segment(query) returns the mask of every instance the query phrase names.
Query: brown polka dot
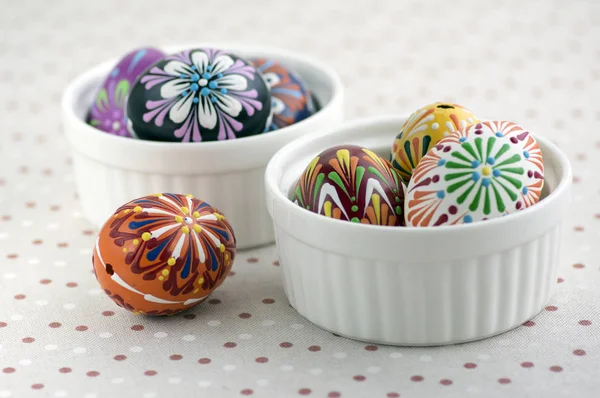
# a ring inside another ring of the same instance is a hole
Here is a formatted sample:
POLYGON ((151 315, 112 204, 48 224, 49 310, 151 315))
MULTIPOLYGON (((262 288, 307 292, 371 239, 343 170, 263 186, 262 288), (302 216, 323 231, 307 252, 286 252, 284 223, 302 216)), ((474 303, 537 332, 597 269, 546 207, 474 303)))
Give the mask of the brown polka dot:
POLYGON ((208 301, 210 305, 211 304, 214 305, 221 304, 222 301, 219 299, 212 299, 208 301))
POLYGON ((251 314, 247 313, 243 313, 239 314, 239 317, 243 319, 247 319, 251 317, 251 314))
POLYGON ((536 325, 537 324, 533 321, 529 320, 525 322, 524 321, 523 326, 529 327, 532 327, 536 325))
POLYGON ((14 259, 18 258, 18 254, 10 253, 12 254, 8 254, 6 257, 9 259, 14 259))
POLYGON ((584 231, 584 227, 582 226, 575 226, 574 229, 576 232, 582 232, 584 231))
POLYGON ((41 284, 46 285, 51 283, 52 281, 49 279, 42 279, 38 282, 41 284))
POLYGON ((593 323, 589 320, 580 320, 579 323, 580 325, 585 326, 589 326, 593 323))
POLYGON ((71 373, 72 371, 72 369, 68 367, 63 367, 59 369, 59 372, 65 374, 67 373, 71 373))
POLYGON ((577 356, 584 356, 586 355, 586 351, 582 349, 577 349, 573 351, 573 354, 577 356))
POLYGON ((378 349, 378 347, 374 345, 368 345, 363 348, 367 351, 377 351, 378 349))
POLYGON ((39 390, 44 388, 44 385, 39 383, 35 383, 37 384, 32 384, 31 387, 32 389, 39 390))
POLYGON ((260 260, 257 258, 251 257, 253 258, 248 258, 247 261, 249 263, 256 263, 260 260))
POLYGON ((449 379, 443 379, 439 382, 441 385, 448 386, 453 384, 453 381, 449 379))
POLYGON ((16 370, 15 368, 11 367, 7 367, 3 369, 3 373, 10 374, 10 373, 14 373, 16 370))
POLYGON ((196 318, 196 315, 194 314, 185 314, 183 317, 183 318, 188 320, 192 320, 196 318))
POLYGON ((289 342, 283 342, 278 345, 282 348, 289 348, 293 346, 293 344, 289 342))
POLYGON ((307 388, 301 388, 303 389, 299 389, 298 392, 301 395, 310 395, 312 392, 312 390, 307 388))
POLYGON ((22 300, 26 298, 26 295, 22 294, 18 294, 14 296, 14 299, 18 300, 22 300))
POLYGON ((66 242, 61 242, 56 245, 60 248, 64 248, 68 247, 68 243, 66 242))
POLYGON ((92 230, 84 230, 82 231, 83 235, 90 236, 94 234, 94 231, 92 230))
POLYGON ((411 381, 416 382, 420 382, 424 380, 424 377, 419 375, 414 375, 410 377, 411 381))
POLYGON ((223 346, 226 348, 234 348, 238 345, 234 342, 226 342, 223 346))
POLYGON ((367 380, 365 379, 367 378, 363 375, 355 375, 354 377, 353 375, 353 380, 360 382, 367 380))
POLYGON ((18 170, 23 174, 27 174, 29 172, 29 168, 25 166, 23 166, 18 170))
POLYGON ((8 327, 6 326, 9 325, 5 322, 0 322, 0 328, 8 327))
POLYGON ((262 300, 262 303, 265 304, 271 304, 275 303, 275 300, 270 298, 266 298, 262 300))
POLYGON ((114 315, 115 313, 112 311, 103 311, 102 314, 104 316, 109 317, 114 315))
POLYGON ((115 355, 113 358, 114 360, 119 361, 123 361, 127 359, 127 356, 126 355, 118 354, 120 355, 115 355))
POLYGON ((79 285, 75 282, 69 282, 65 285, 70 288, 74 288, 78 286, 79 285))
POLYGON ((36 340, 34 338, 30 337, 26 337, 22 339, 22 342, 25 343, 32 343, 36 340))
POLYGON ((89 371, 85 374, 89 377, 96 377, 100 375, 101 374, 97 371, 89 371))
POLYGON ((53 322, 47 325, 51 328, 58 328, 62 326, 62 324, 58 322, 53 322))
POLYGON ((580 182, 581 182, 581 178, 577 176, 573 176, 573 179, 572 180, 574 184, 576 184, 580 182))
POLYGON ((467 369, 473 369, 477 367, 478 366, 474 363, 468 362, 469 363, 465 363, 464 366, 467 369))
POLYGON ((267 363, 269 361, 267 357, 258 357, 254 360, 258 363, 267 363))
POLYGON ((557 283, 563 283, 564 281, 564 279, 560 277, 557 278, 557 283))
POLYGON ((549 369, 553 372, 562 372, 563 370, 564 369, 560 366, 558 366, 554 365, 556 366, 551 366, 549 369))
POLYGON ((32 241, 32 244, 37 245, 41 245, 43 242, 44 241, 40 239, 36 239, 32 241))
POLYGON ((84 325, 80 325, 75 328, 77 332, 78 331, 83 332, 88 330, 88 326, 84 325))
POLYGON ((9 221, 13 218, 9 215, 3 215, 2 218, 3 221, 9 221))
POLYGON ((530 368, 534 367, 534 364, 532 362, 526 361, 521 363, 521 367, 526 368, 530 368))
POLYGON ((385 395, 389 398, 399 398, 400 396, 401 395, 395 392, 390 392, 385 395))
POLYGON ((321 347, 316 345, 311 345, 313 346, 308 347, 308 350, 312 352, 317 352, 321 350, 321 347))
POLYGON ((280 262, 277 260, 272 263, 273 265, 274 266, 278 267, 280 266, 280 262))
POLYGON ((53 172, 52 169, 47 168, 45 169, 44 169, 42 173, 44 174, 42 175, 48 176, 52 175, 53 172))
POLYGON ((132 326, 131 327, 130 329, 134 331, 140 331, 144 330, 144 326, 142 325, 137 324, 132 326))
POLYGON ((512 381, 508 378, 502 378, 498 379, 498 381, 500 384, 510 384, 511 382, 512 381))
POLYGON ((211 359, 209 358, 202 358, 198 360, 198 363, 201 364, 207 364, 211 363, 211 359))
POLYGON ((26 202, 25 205, 27 208, 34 208, 36 205, 36 203, 34 202, 26 202))
POLYGON ((253 390, 251 389, 244 389, 240 391, 240 394, 243 395, 248 396, 253 394, 253 390))
POLYGON ((559 308, 555 306, 547 306, 544 308, 548 311, 554 312, 555 311, 559 308))
POLYGON ((333 392, 329 392, 327 396, 329 398, 339 398, 341 397, 341 393, 340 393, 336 391, 331 391, 333 392))
POLYGON ((176 354, 174 354, 169 357, 171 359, 169 360, 177 361, 182 359, 183 358, 182 355, 176 354))
POLYGON ((154 376, 158 373, 156 371, 152 370, 148 370, 144 372, 144 375, 149 376, 154 376))
POLYGON ((538 115, 537 110, 533 109, 534 108, 530 108, 525 110, 525 116, 526 118, 535 119, 537 116, 538 115))
POLYGON ((228 275, 228 277, 233 276, 237 275, 236 274, 236 272, 232 271, 230 271, 228 275))

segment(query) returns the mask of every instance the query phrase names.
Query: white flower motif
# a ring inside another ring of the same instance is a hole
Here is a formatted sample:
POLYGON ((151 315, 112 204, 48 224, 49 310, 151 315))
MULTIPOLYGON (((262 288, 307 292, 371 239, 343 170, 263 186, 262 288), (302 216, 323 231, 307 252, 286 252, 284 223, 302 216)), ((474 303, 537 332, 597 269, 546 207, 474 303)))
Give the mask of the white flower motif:
POLYGON ((220 54, 211 63, 207 54, 201 51, 197 51, 191 54, 191 65, 185 63, 178 60, 171 60, 164 67, 164 72, 168 75, 175 77, 160 87, 160 95, 165 99, 180 98, 172 104, 168 117, 175 123, 181 123, 186 120, 193 106, 197 107, 198 124, 207 129, 214 129, 217 123, 217 112, 223 112, 232 117, 237 117, 242 110, 242 105, 238 99, 228 94, 231 91, 240 92, 247 89, 248 83, 244 76, 237 74, 223 74, 234 65, 234 61, 228 54, 220 54))

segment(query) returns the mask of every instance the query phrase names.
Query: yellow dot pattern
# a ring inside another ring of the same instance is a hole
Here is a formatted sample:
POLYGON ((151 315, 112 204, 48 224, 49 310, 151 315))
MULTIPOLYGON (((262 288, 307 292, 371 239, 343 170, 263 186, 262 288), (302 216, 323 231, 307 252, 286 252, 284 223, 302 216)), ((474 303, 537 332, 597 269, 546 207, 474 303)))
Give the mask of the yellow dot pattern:
POLYGON ((196 212, 193 213, 193 217, 197 219, 198 218, 200 217, 200 213, 196 211, 196 212))
POLYGON ((194 231, 198 233, 200 233, 202 231, 202 227, 199 226, 201 225, 195 224, 193 227, 194 231))
POLYGON ((185 226, 184 225, 181 229, 181 230, 184 234, 188 234, 190 231, 189 227, 185 226))
POLYGON ((147 241, 151 239, 151 234, 148 232, 144 232, 142 235, 142 239, 143 241, 147 241))
POLYGON ((142 207, 141 206, 137 206, 132 210, 136 213, 138 213, 142 211, 142 207))
POLYGON ((169 258, 167 262, 168 265, 171 266, 175 265, 176 263, 176 259, 174 258, 169 258))
POLYGON ((181 211, 185 214, 188 214, 189 212, 189 208, 185 207, 181 207, 181 211))

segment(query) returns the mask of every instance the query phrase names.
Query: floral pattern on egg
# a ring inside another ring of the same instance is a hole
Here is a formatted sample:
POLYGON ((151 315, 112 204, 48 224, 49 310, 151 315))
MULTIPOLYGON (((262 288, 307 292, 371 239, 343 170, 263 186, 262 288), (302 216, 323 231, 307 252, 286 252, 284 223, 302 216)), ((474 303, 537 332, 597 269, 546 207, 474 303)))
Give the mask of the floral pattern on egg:
POLYGON ((290 125, 305 119, 315 112, 315 106, 311 94, 303 80, 295 72, 276 61, 262 58, 252 59, 252 62, 257 68, 270 88, 271 92, 272 111, 273 115, 272 120, 267 127, 267 131, 273 131, 290 125))
POLYGON ((170 315, 189 308, 205 300, 225 279, 232 266, 236 250, 236 243, 234 233, 228 221, 218 210, 207 203, 188 195, 161 193, 133 200, 120 207, 102 228, 96 242, 93 258, 94 272, 105 293, 120 306, 130 311, 150 315, 170 315))
POLYGON ((169 56, 151 67, 136 83, 132 90, 127 110, 131 128, 136 136, 143 139, 163 141, 196 142, 234 139, 262 133, 267 125, 271 110, 270 91, 260 74, 248 61, 226 51, 210 48, 201 48, 183 51, 169 56))
POLYGON ((369 149, 353 145, 343 145, 330 148, 313 159, 303 173, 290 193, 290 199, 298 205, 310 211, 332 218, 359 223, 392 226, 398 226, 404 224, 403 207, 405 188, 398 173, 393 169, 388 161, 369 149))
POLYGON ((442 139, 459 130, 479 121, 469 110, 457 104, 437 102, 422 108, 412 114, 402 127, 393 144, 391 158, 392 165, 396 168, 406 184, 410 179, 413 171, 424 155, 442 139))
POLYGON ((405 207, 406 225, 416 227, 447 225, 476 222, 503 216, 533 205, 539 201, 543 185, 543 162, 542 153, 534 137, 527 131, 514 123, 502 121, 491 121, 476 124, 457 132, 442 140, 423 158, 415 170, 408 186, 405 207))
POLYGON ((131 88, 140 74, 157 61, 164 57, 165 53, 153 48, 141 48, 130 52, 123 57, 112 70, 102 85, 94 100, 87 117, 87 122, 96 128, 111 134, 126 137, 132 137, 127 128, 126 115, 126 101, 131 88))

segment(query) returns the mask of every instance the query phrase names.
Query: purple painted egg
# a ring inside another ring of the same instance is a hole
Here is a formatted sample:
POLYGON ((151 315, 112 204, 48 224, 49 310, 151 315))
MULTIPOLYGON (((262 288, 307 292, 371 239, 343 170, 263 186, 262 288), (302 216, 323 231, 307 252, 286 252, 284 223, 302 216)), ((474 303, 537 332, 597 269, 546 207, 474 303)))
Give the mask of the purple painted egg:
POLYGON ((116 65, 105 80, 97 94, 87 117, 87 122, 96 128, 111 134, 127 137, 132 137, 126 126, 126 104, 128 95, 137 78, 150 66, 164 57, 166 55, 159 50, 152 48, 140 48, 126 54, 116 65))

